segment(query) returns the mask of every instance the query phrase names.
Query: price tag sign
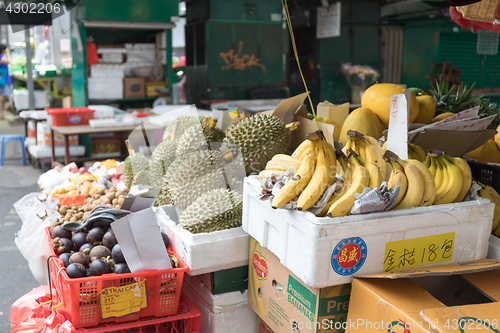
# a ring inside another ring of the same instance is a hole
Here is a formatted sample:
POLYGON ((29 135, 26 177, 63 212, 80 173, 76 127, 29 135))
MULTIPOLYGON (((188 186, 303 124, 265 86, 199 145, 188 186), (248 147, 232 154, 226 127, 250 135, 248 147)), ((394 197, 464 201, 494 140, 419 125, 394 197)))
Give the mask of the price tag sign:
POLYGON ((452 259, 454 244, 455 232, 428 236, 404 240, 389 242, 386 243, 383 267, 384 272, 432 264, 435 263, 449 261, 452 259))
POLYGON ((119 287, 102 288, 100 296, 101 319, 106 319, 114 317, 119 317, 139 312, 142 309, 147 307, 147 299, 145 281, 143 281, 119 287))
POLYGON ((411 96, 411 92, 404 88, 404 94, 397 94, 391 95, 390 102, 390 114, 388 130, 387 149, 397 154, 402 160, 408 159, 408 150, 407 146, 408 136, 409 114, 409 103, 411 96))

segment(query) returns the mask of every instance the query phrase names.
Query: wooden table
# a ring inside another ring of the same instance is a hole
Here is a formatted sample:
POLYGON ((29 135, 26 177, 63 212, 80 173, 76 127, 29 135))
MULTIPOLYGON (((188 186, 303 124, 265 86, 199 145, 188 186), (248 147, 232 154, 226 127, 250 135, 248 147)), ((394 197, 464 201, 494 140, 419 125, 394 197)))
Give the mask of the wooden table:
MULTIPOLYGON (((114 126, 108 127, 92 127, 88 125, 62 126, 57 126, 49 125, 51 132, 51 158, 52 168, 59 163, 56 161, 55 152, 55 146, 54 133, 56 132, 63 135, 64 141, 65 154, 64 159, 64 165, 67 165, 72 162, 71 159, 69 149, 69 136, 72 135, 90 134, 99 133, 116 133, 131 132, 137 128, 141 125, 114 126)), ((88 161, 90 158, 87 158, 88 161)))

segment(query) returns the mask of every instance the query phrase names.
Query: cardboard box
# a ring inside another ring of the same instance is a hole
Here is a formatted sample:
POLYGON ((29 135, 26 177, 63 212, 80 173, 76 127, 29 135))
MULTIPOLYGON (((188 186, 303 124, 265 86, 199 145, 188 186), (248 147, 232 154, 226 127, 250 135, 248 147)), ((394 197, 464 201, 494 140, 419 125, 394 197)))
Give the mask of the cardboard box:
POLYGON ((433 332, 500 332, 500 303, 496 301, 500 298, 500 261, 493 259, 480 260, 452 265, 443 265, 405 271, 370 275, 355 278, 352 287, 348 317, 345 324, 346 333, 361 332, 404 332, 408 333, 433 332))
POLYGON ((306 285, 295 275, 280 263, 280 259, 270 251, 259 244, 255 239, 250 238, 249 265, 250 269, 249 278, 249 304, 259 317, 269 326, 272 331, 277 333, 286 332, 344 332, 341 328, 342 324, 346 319, 349 306, 350 284, 339 285, 322 288, 312 288, 306 285))
POLYGON ((245 177, 244 185, 242 226, 247 233, 279 258, 282 264, 295 274, 308 286, 319 288, 351 282, 354 275, 362 275, 421 266, 477 260, 486 258, 494 210, 494 205, 489 200, 481 198, 465 202, 414 208, 334 218, 320 218, 309 212, 292 211, 285 209, 273 209, 269 200, 263 201, 258 198, 261 192, 260 183, 256 176, 245 177), (437 256, 430 254, 437 248, 437 256))
POLYGON ((239 291, 248 289, 248 275, 249 269, 248 265, 242 266, 208 273, 202 274, 198 276, 208 290, 210 290, 212 294, 216 295, 235 291, 239 291))
POLYGON ((144 98, 145 96, 145 78, 133 77, 129 77, 131 78, 124 78, 123 81, 123 94, 124 98, 144 98))
POLYGON ((270 327, 259 317, 257 319, 257 329, 256 333, 274 333, 270 327))

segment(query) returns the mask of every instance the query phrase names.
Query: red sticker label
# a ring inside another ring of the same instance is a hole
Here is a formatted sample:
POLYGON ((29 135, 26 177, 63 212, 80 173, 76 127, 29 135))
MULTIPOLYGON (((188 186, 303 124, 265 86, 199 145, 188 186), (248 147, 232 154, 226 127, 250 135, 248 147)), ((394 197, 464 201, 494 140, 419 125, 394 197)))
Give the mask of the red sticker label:
POLYGON ((349 269, 349 268, 353 267, 359 262, 361 254, 361 250, 359 246, 358 245, 353 243, 349 243, 340 249, 338 256, 338 260, 339 266, 345 269, 349 269))
POLYGON ((267 278, 268 268, 267 262, 265 258, 261 256, 259 252, 254 252, 253 254, 252 261, 253 267, 257 275, 258 279, 265 279, 267 278))

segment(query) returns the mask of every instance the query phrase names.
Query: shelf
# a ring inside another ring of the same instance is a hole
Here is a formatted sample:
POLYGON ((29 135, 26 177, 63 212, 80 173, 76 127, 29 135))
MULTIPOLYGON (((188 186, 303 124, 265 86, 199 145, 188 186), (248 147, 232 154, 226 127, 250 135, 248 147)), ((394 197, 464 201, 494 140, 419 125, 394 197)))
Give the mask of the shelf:
POLYGON ((152 101, 158 98, 160 96, 155 96, 157 97, 151 97, 135 98, 131 98, 111 99, 89 99, 89 104, 101 103, 120 102, 139 101, 152 101))

